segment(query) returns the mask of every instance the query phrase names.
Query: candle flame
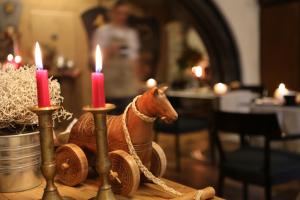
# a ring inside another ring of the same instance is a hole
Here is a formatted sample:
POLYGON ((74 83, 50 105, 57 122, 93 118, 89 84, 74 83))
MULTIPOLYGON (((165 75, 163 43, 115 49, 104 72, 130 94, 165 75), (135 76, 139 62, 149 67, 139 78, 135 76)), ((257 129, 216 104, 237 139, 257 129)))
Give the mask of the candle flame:
POLYGON ((40 46, 38 42, 36 42, 35 47, 35 63, 36 67, 40 70, 43 69, 42 56, 40 46))
POLYGON ((192 69, 192 71, 197 78, 201 78, 203 74, 203 68, 200 66, 194 66, 192 69))
POLYGON ((96 46, 95 65, 95 71, 99 73, 101 72, 102 68, 102 56, 99 44, 96 46))

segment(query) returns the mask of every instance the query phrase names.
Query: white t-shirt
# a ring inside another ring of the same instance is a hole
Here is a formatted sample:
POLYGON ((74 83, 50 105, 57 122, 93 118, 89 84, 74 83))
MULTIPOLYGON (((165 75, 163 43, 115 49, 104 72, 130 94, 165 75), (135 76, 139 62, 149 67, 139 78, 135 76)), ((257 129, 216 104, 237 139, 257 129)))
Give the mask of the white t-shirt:
POLYGON ((130 59, 135 59, 138 57, 139 43, 138 37, 136 31, 128 27, 122 27, 116 26, 112 24, 107 24, 95 30, 92 41, 92 46, 95 48, 96 44, 100 44, 101 47, 105 48, 109 46, 113 41, 114 40, 118 40, 123 42, 124 44, 121 49, 121 53, 130 59))
POLYGON ((138 93, 139 89, 139 83, 134 64, 131 61, 137 58, 138 56, 139 43, 136 31, 128 27, 119 27, 111 24, 107 24, 97 29, 94 33, 92 42, 93 48, 98 44, 105 49, 111 45, 116 44, 119 48, 119 50, 113 54, 110 58, 106 60, 105 64, 103 67, 103 72, 105 75, 105 90, 107 97, 113 98, 117 98, 130 97, 134 96, 138 93))

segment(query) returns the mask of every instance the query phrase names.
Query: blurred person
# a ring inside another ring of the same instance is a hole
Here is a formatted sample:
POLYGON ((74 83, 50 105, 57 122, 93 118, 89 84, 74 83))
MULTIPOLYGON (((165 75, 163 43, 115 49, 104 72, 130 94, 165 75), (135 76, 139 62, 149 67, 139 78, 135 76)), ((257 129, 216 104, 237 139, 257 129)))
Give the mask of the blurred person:
POLYGON ((140 46, 137 33, 134 29, 130 28, 127 24, 127 20, 130 13, 130 6, 127 0, 120 0, 116 2, 111 11, 111 22, 95 30, 92 41, 92 46, 94 47, 98 44, 100 44, 104 59, 103 70, 105 77, 105 92, 107 97, 107 101, 117 105, 117 109, 113 114, 118 114, 122 113, 127 104, 131 101, 132 97, 136 96, 140 88, 137 72, 138 59, 139 55, 138 51, 140 46))

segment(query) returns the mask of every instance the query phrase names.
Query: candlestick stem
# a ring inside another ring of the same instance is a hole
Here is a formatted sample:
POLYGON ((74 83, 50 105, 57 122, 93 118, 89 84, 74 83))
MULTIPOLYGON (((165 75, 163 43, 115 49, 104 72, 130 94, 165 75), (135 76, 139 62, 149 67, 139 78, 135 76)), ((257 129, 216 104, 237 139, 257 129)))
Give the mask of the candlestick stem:
POLYGON ((84 111, 87 111, 92 113, 94 117, 94 121, 95 127, 94 133, 96 137, 96 146, 97 150, 96 161, 96 169, 99 175, 100 183, 101 181, 101 186, 100 186, 96 197, 92 198, 94 200, 115 200, 115 197, 112 191, 108 176, 109 176, 109 172, 111 168, 111 164, 109 159, 108 156, 108 146, 107 135, 106 116, 107 112, 108 112, 114 109, 116 107, 112 104, 106 104, 105 107, 96 108, 86 107, 83 108, 84 111))
POLYGON ((55 185, 54 180, 56 170, 56 166, 54 150, 53 129, 53 123, 52 116, 53 112, 60 108, 58 106, 42 107, 41 108, 36 106, 29 109, 38 115, 38 119, 40 136, 41 149, 42 163, 41 167, 42 173, 46 181, 46 186, 43 193, 42 200, 62 200, 73 199, 69 197, 61 197, 55 185))

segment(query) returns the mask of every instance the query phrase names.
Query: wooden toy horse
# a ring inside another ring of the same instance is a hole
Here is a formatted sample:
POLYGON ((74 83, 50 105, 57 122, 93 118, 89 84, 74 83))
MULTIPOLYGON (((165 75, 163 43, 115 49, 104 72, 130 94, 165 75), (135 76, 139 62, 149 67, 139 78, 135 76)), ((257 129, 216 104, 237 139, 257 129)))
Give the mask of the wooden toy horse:
MULTIPOLYGON (((130 153, 124 132, 124 124, 122 121, 125 116, 125 123, 132 145, 143 165, 147 167, 155 176, 162 176, 166 168, 166 158, 164 153, 160 146, 153 142, 153 127, 155 119, 159 118, 168 123, 177 119, 178 115, 168 100, 165 94, 167 87, 159 88, 156 87, 149 90, 142 95, 136 98, 123 115, 117 116, 107 116, 108 144, 112 166, 112 183, 114 192, 124 195, 132 195, 137 189, 140 183, 140 170, 130 153)), ((77 185, 86 179, 88 170, 88 163, 93 167, 96 150, 96 143, 93 131, 95 126, 92 113, 85 113, 80 117, 78 121, 73 127, 70 134, 68 144, 62 146, 58 148, 56 158, 58 179, 63 183, 70 186, 77 185)))
MULTIPOLYGON (((119 116, 107 116, 107 123, 109 155, 111 162, 111 180, 113 191, 118 194, 129 196, 134 194, 140 184, 140 178, 141 172, 150 180, 175 196, 181 196, 173 200, 207 199, 214 196, 214 192, 213 188, 208 188, 184 195, 167 186, 160 178, 164 173, 166 168, 166 158, 164 153, 160 146, 153 142, 153 129, 154 121, 158 118, 168 123, 172 122, 178 118, 178 115, 168 100, 165 94, 166 87, 160 88, 155 87, 149 90, 142 95, 135 98, 132 103, 128 105, 123 114, 119 116)), ((82 182, 86 179, 88 171, 88 164, 93 167, 95 163, 96 143, 94 133, 94 121, 92 113, 85 113, 79 119, 72 129, 69 138, 69 143, 61 146, 57 150, 56 158, 57 168, 57 178, 63 183, 70 186, 74 186, 82 182)))

